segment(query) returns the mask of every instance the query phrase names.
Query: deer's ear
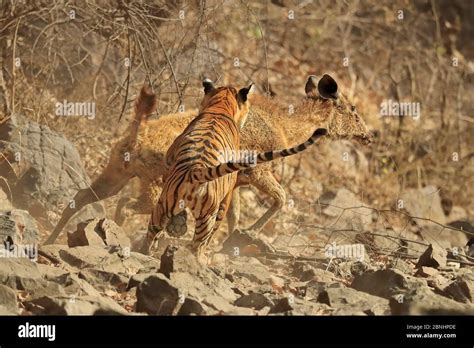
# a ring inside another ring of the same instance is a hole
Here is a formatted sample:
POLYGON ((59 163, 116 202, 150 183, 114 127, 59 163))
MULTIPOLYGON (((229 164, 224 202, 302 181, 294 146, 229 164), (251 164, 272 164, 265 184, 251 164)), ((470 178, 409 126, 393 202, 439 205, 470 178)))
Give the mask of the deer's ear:
POLYGON ((308 97, 314 97, 318 95, 319 94, 317 88, 318 83, 318 79, 316 76, 312 75, 310 75, 307 80, 305 87, 305 92, 308 97))
POLYGON ((316 97, 318 96, 325 99, 338 99, 338 86, 335 80, 328 74, 324 74, 321 78, 313 75, 309 76, 305 86, 305 91, 308 97, 316 97))
POLYGON ((322 78, 319 80, 318 85, 318 91, 320 96, 326 99, 338 99, 339 94, 338 93, 338 87, 337 83, 330 75, 326 74, 324 74, 322 78))
POLYGON ((248 98, 248 97, 253 91, 254 90, 253 83, 246 87, 240 89, 237 95, 239 101, 242 102, 246 102, 248 98))
POLYGON ((216 89, 214 85, 213 81, 207 78, 203 80, 202 84, 204 88, 204 92, 206 95, 211 92, 215 90, 216 89))

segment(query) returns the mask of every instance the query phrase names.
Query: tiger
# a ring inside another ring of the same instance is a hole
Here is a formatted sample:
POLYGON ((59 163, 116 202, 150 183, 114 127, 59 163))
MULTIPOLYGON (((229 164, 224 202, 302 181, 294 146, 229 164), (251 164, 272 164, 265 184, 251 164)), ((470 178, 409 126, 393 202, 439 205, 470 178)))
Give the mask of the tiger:
POLYGON ((148 254, 154 239, 162 233, 171 219, 181 213, 186 207, 190 209, 196 221, 193 240, 189 246, 201 262, 205 262, 207 246, 227 212, 237 180, 237 175, 239 171, 267 162, 296 154, 305 150, 323 136, 327 134, 327 130, 319 127, 307 141, 294 147, 278 151, 270 151, 257 154, 252 160, 250 155, 244 158, 234 158, 226 162, 222 160, 224 153, 237 153, 240 147, 240 131, 245 123, 249 109, 248 96, 252 86, 242 88, 238 91, 232 86, 215 88, 210 80, 204 80, 203 85, 205 94, 198 115, 173 142, 166 155, 166 173, 163 179, 163 188, 159 199, 153 210, 149 221, 147 234, 140 249, 142 253, 148 254))

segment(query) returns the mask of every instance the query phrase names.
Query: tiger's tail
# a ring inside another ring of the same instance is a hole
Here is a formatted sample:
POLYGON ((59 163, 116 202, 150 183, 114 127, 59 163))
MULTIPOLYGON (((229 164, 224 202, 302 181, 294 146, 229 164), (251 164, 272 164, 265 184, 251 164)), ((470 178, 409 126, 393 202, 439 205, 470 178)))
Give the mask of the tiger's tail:
POLYGON ((271 161, 281 158, 291 156, 305 150, 316 142, 321 137, 327 135, 327 130, 319 127, 307 141, 294 147, 282 150, 272 151, 257 154, 253 159, 248 157, 241 163, 236 163, 235 161, 231 161, 212 167, 194 168, 191 173, 191 180, 202 183, 211 181, 231 173, 256 166, 256 165, 271 161))

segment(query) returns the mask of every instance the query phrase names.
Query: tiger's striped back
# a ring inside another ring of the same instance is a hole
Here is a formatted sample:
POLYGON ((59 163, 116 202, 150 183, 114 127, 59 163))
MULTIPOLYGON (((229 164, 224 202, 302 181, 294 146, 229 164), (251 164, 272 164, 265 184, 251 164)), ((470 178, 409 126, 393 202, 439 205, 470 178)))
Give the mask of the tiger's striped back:
POLYGON ((196 249, 202 249, 207 243, 210 237, 226 213, 237 178, 237 173, 232 174, 204 184, 192 180, 191 175, 196 168, 205 168, 217 166, 221 163, 220 155, 223 151, 232 150, 237 151, 240 145, 239 128, 245 121, 248 111, 248 104, 246 96, 250 88, 238 91, 231 87, 223 87, 207 92, 201 108, 202 112, 189 124, 183 132, 173 143, 167 153, 166 159, 167 173, 164 178, 164 183, 162 193, 150 219, 147 245, 155 234, 162 231, 167 225, 169 219, 183 211, 185 207, 189 207, 196 219, 196 224, 194 240, 196 249))
MULTIPOLYGON (((213 234, 226 214, 237 179, 237 171, 254 166, 251 162, 222 161, 222 154, 229 152, 238 152, 240 145, 240 135, 239 130, 245 121, 249 106, 246 98, 250 89, 241 89, 238 93, 233 87, 223 87, 215 89, 212 85, 206 94, 201 107, 202 111, 188 126, 174 142, 168 151, 166 163, 168 168, 160 198, 151 216, 147 237, 141 251, 147 252, 155 235, 160 232, 166 227, 169 234, 174 234, 167 225, 171 218, 184 211, 185 207, 190 208, 196 220, 195 234, 192 247, 197 252, 199 257, 203 255, 205 248, 213 234)), ((315 143, 318 138, 326 134, 326 129, 318 129, 306 142, 295 147, 279 151, 274 151, 258 154, 256 158, 258 164, 299 153, 315 143)))

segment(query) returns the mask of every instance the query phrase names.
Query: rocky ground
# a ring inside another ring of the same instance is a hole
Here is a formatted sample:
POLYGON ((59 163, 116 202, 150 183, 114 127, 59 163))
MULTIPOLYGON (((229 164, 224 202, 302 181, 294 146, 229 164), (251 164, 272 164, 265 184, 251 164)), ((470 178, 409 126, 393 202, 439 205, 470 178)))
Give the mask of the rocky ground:
MULTIPOLYGON (((89 180, 83 170, 75 148, 68 140, 45 127, 38 129, 32 121, 28 126, 32 130, 28 146, 23 151, 27 165, 13 164, 14 174, 2 167, 1 177, 10 179, 0 193, 0 314, 11 315, 138 314, 147 315, 350 315, 447 314, 474 314, 474 264, 472 242, 473 227, 465 210, 442 201, 435 186, 404 190, 397 209, 373 209, 349 189, 318 183, 313 174, 322 168, 309 169, 317 161, 289 162, 286 168, 288 203, 257 237, 237 230, 229 235, 221 234, 213 245, 214 253, 207 266, 200 264, 184 245, 192 238, 192 221, 189 221, 188 234, 182 239, 162 238, 151 257, 135 252, 143 236, 144 222, 118 227, 114 221, 99 216, 98 209, 90 208, 79 214, 56 245, 40 246, 63 207, 60 203, 66 201, 89 180), (83 179, 60 172, 57 165, 66 161, 83 179)), ((334 142, 318 150, 318 156, 329 159, 325 163, 332 170, 357 179, 368 163, 363 154, 347 142, 334 142), (340 162, 341 154, 351 150, 351 161, 340 162)), ((241 189, 242 225, 247 225, 265 212, 270 202, 254 189, 241 189)), ((14 135, 16 123, 6 123, 9 136, 0 143, 3 152, 13 158, 19 141, 14 135)))
POLYGON ((208 266, 200 265, 192 254, 177 240, 162 239, 161 250, 153 257, 131 251, 131 242, 120 227, 108 219, 94 219, 79 225, 75 232, 68 234, 68 245, 51 245, 29 250, 30 259, 18 253, 21 244, 11 247, 21 234, 28 235, 30 244, 37 235, 34 222, 25 211, 12 209, 2 217, 2 233, 8 232, 12 245, 4 244, 10 254, 4 249, 0 262, 0 313, 6 315, 84 315, 107 314, 192 315, 338 315, 438 314, 474 314, 474 267, 460 267, 455 262, 448 263, 445 249, 432 245, 427 248, 419 259, 405 260, 393 257, 387 262, 376 262, 366 255, 358 259, 321 258, 297 256, 284 249, 276 250, 270 244, 235 231, 224 243, 221 252, 214 254, 208 266))

